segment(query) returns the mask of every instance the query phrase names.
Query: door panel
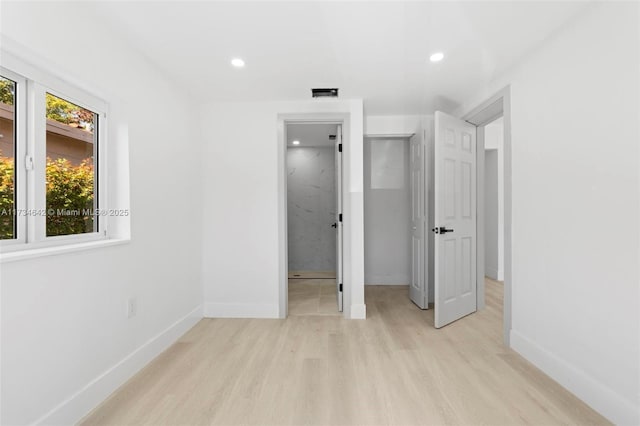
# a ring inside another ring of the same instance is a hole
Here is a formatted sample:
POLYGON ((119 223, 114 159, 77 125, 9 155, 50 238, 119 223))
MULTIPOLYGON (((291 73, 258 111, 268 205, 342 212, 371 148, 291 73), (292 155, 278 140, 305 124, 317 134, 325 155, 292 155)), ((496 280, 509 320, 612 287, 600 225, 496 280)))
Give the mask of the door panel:
POLYGON ((476 137, 475 126, 456 118, 436 111, 435 118, 434 161, 435 175, 434 190, 435 194, 434 219, 434 227, 431 231, 435 233, 434 253, 435 295, 435 327, 439 328, 475 311, 476 307, 476 137))
POLYGON ((457 271, 456 258, 457 246, 455 238, 447 238, 442 244, 443 249, 442 252, 444 267, 442 274, 442 281, 444 285, 444 302, 447 303, 455 299, 456 294, 455 290, 456 288, 456 279, 457 271))
POLYGON ((473 251, 472 244, 472 238, 465 237, 461 239, 461 269, 462 277, 460 293, 463 296, 465 296, 473 291, 472 274, 473 261, 472 260, 473 251))
POLYGON ((456 181, 455 176, 456 162, 453 160, 445 158, 443 162, 443 173, 442 177, 444 212, 444 219, 449 220, 454 220, 456 216, 456 181))
POLYGON ((422 309, 428 309, 428 295, 426 287, 425 264, 425 220, 426 216, 425 199, 425 163, 424 158, 425 146, 422 134, 418 133, 410 138, 411 206, 411 282, 409 288, 409 294, 410 298, 416 305, 422 309))

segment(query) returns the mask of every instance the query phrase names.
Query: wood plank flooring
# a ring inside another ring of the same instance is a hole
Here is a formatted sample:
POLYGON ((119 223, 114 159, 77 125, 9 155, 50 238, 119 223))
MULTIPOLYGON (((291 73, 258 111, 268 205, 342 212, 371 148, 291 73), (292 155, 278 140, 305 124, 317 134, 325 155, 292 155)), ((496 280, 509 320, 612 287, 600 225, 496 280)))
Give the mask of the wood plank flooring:
POLYGON ((320 315, 343 316, 338 310, 336 295, 336 284, 335 279, 297 279, 289 281, 288 302, 288 312, 289 316, 314 315, 320 315))
POLYGON ((487 280, 487 308, 439 330, 433 329, 433 310, 421 311, 410 302, 404 286, 370 286, 366 287, 367 320, 344 320, 341 316, 319 315, 292 315, 285 320, 243 319, 204 319, 170 348, 140 372, 83 420, 84 425, 346 425, 432 425, 455 424, 469 425, 566 424, 609 424, 606 420, 515 353, 502 345, 502 289, 499 283, 487 280))

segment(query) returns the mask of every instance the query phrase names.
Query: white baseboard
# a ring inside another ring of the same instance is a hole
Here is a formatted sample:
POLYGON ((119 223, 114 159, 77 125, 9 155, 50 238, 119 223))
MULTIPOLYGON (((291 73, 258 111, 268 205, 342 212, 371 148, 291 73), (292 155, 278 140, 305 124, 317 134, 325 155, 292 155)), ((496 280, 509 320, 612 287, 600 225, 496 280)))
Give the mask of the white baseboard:
POLYGON ((621 396, 611 389, 586 373, 542 347, 516 331, 512 330, 510 343, 512 348, 572 393, 609 420, 618 425, 640 425, 640 408, 632 402, 621 396))
POLYGON ((75 424, 103 401, 112 393, 177 340, 202 319, 202 304, 149 340, 112 367, 97 377, 81 389, 34 422, 34 424, 59 425, 66 425, 75 424))
POLYGON ((490 278, 497 281, 504 281, 504 274, 503 270, 494 268, 492 267, 485 267, 485 275, 490 278))
POLYGON ((350 315, 350 319, 366 319, 366 304, 352 304, 351 306, 350 315))
POLYGON ((214 303, 206 303, 204 310, 204 317, 209 318, 279 318, 279 310, 277 305, 265 304, 236 304, 214 303))

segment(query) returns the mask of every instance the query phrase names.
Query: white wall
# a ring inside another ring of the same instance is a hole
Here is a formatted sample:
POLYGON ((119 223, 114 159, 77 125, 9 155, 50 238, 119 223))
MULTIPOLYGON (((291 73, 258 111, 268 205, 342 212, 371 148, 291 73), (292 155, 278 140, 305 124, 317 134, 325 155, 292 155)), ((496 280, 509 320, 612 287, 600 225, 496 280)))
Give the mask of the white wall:
POLYGON ((420 126, 421 116, 417 115, 366 115, 364 118, 364 134, 369 137, 380 136, 405 136, 413 134, 420 126))
POLYGON ((498 153, 496 149, 486 149, 484 152, 484 226, 484 243, 485 275, 490 278, 497 280, 498 270, 498 165, 498 153))
POLYGON ((548 41, 509 74, 502 77, 466 103, 460 111, 460 116, 506 85, 511 84, 512 226, 513 261, 512 286, 513 317, 511 339, 512 347, 612 421, 619 424, 640 424, 640 371, 639 216, 639 116, 640 72, 639 7, 637 3, 597 3, 548 41))
POLYGON ((287 213, 288 245, 288 271, 336 271, 336 230, 330 226, 336 222, 336 203, 335 146, 325 147, 287 147, 287 213))
MULTIPOLYGON (((122 245, 0 264, 1 294, 1 424, 16 425, 39 421, 48 424, 73 424, 185 331, 201 317, 200 241, 202 217, 200 165, 192 160, 199 157, 201 142, 193 130, 197 125, 192 106, 175 85, 166 80, 113 32, 104 30, 98 17, 89 12, 90 7, 79 3, 62 8, 56 3, 2 3, 1 34, 24 45, 22 53, 52 65, 49 69, 65 70, 64 77, 96 91, 110 103, 109 128, 109 148, 112 170, 127 176, 127 159, 130 169, 131 242, 122 245), (126 299, 137 297, 138 312, 135 318, 126 319, 126 299), (127 142, 131 150, 128 159, 126 149, 127 142)), ((113 174, 109 183, 115 186, 119 180, 113 174)))
POLYGON ((485 126, 484 131, 485 157, 485 227, 484 231, 485 241, 485 275, 495 280, 502 281, 504 276, 504 166, 504 157, 503 138, 504 130, 503 119, 501 118, 485 126))
POLYGON ((279 309, 281 281, 286 279, 286 271, 282 271, 279 252, 281 215, 280 204, 284 197, 279 193, 281 174, 280 167, 284 168, 284 151, 280 151, 278 136, 278 114, 350 114, 349 122, 342 131, 345 136, 343 156, 344 162, 344 251, 351 261, 344 266, 345 314, 355 318, 365 317, 364 290, 362 171, 362 100, 346 101, 256 102, 225 102, 208 104, 203 109, 201 120, 204 126, 205 161, 204 188, 206 218, 203 230, 203 267, 205 298, 205 315, 215 317, 277 317, 283 314, 279 309))
POLYGON ((408 139, 404 138, 389 139, 382 138, 378 139, 365 139, 364 152, 364 181, 365 271, 365 285, 408 285, 410 280, 411 256, 410 248, 411 240, 411 233, 409 169, 409 156, 408 139))

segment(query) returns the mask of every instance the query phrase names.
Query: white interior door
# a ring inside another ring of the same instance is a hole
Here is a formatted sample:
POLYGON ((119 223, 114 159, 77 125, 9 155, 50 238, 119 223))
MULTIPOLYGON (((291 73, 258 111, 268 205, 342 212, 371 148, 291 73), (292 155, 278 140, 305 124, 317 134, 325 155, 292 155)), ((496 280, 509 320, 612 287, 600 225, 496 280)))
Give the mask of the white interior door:
POLYGON ((336 287, 337 301, 339 313, 343 311, 343 236, 342 191, 342 126, 338 124, 336 133, 335 152, 336 188, 335 192, 336 196, 336 253, 336 287))
POLYGON ((435 281, 435 327, 439 328, 476 311, 476 126, 459 119, 437 111, 435 117, 434 163, 435 173, 434 192, 435 190, 434 227, 431 231, 435 233, 434 255, 435 281))
POLYGON ((425 220, 426 216, 425 201, 425 166, 424 155, 425 153, 424 144, 421 132, 410 138, 410 179, 411 201, 411 280, 409 290, 410 299, 421 309, 428 309, 428 306, 425 271, 425 220))

